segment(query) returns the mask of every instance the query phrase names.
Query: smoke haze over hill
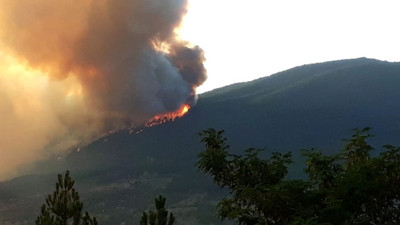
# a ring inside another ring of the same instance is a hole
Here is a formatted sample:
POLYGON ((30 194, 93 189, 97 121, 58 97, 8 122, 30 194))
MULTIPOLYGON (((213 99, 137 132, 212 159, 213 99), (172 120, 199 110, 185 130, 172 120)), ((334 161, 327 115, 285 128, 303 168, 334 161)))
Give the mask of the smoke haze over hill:
POLYGON ((14 174, 16 168, 31 161, 90 141, 99 137, 109 130, 116 130, 140 125, 156 115, 175 111, 183 104, 196 104, 196 88, 206 80, 206 72, 202 62, 205 60, 203 51, 197 46, 191 46, 176 37, 175 28, 179 26, 187 8, 187 0, 99 0, 68 0, 60 2, 49 0, 32 0, 24 1, 0 0, 0 88, 0 109, 2 113, 0 148, 3 156, 0 161, 0 179, 14 174))

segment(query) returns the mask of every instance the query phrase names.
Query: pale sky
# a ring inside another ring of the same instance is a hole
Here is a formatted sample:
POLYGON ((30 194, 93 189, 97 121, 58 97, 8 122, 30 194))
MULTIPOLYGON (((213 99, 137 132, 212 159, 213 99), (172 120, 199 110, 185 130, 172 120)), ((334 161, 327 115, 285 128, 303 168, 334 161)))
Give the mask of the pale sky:
POLYGON ((182 38, 200 46, 205 51, 208 79, 203 86, 197 88, 200 93, 219 87, 238 82, 251 80, 304 64, 333 60, 363 57, 373 58, 389 61, 400 61, 400 0, 378 0, 374 1, 366 0, 237 0, 190 0, 189 10, 180 33, 182 38))

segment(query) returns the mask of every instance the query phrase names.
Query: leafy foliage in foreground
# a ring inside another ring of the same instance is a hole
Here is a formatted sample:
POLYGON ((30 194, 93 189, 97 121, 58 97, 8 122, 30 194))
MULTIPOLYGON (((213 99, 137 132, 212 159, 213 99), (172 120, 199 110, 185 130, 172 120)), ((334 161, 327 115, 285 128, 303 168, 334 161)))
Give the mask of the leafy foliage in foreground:
POLYGON ((173 225, 175 221, 175 218, 173 214, 168 212, 165 208, 165 206, 166 198, 160 195, 159 197, 155 199, 156 210, 155 212, 150 210, 148 213, 144 212, 140 221, 140 225, 173 225))
POLYGON ((369 224, 400 224, 400 148, 388 145, 384 146, 384 151, 377 157, 371 157, 370 152, 373 148, 365 141, 370 136, 368 127, 361 130, 354 128, 354 133, 350 139, 346 139, 346 145, 340 153, 333 155, 326 155, 314 149, 303 151, 307 159, 307 167, 305 171, 308 175, 308 180, 287 180, 288 165, 292 163, 290 154, 273 153, 268 159, 259 158, 259 149, 248 149, 243 156, 228 153, 229 148, 223 135, 224 131, 209 129, 200 133, 206 150, 199 154, 198 168, 205 173, 211 175, 218 186, 222 188, 227 187, 230 191, 231 197, 222 199, 218 206, 218 215, 223 219, 234 219, 239 224, 253 225, 276 224, 283 224, 298 225, 303 224, 314 225, 369 224))
POLYGON ((83 216, 82 213, 83 204, 80 200, 79 194, 77 193, 73 187, 74 183, 67 170, 63 179, 62 174, 58 174, 58 180, 56 184, 56 189, 53 194, 54 195, 49 195, 46 199, 46 203, 42 205, 41 209, 41 213, 35 221, 36 225, 68 225, 71 220, 73 225, 97 225, 96 218, 91 218, 87 212, 83 216))

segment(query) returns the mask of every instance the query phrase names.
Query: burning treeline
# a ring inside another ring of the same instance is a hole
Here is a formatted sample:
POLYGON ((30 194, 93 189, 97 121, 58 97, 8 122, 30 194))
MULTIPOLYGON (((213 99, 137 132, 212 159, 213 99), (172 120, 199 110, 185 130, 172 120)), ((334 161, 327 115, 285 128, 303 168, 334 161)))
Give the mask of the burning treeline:
POLYGON ((174 112, 181 113, 183 105, 192 106, 196 101, 195 89, 206 80, 206 72, 203 65, 204 57, 203 51, 197 46, 191 47, 185 42, 177 38, 175 32, 187 10, 187 0, 28 0, 24 1, 0 0, 0 121, 2 129, 0 137, 0 149, 2 156, 0 160, 0 178, 12 175, 19 166, 78 144, 84 144, 102 135, 105 131, 139 126, 149 121, 169 115, 175 116, 174 112))

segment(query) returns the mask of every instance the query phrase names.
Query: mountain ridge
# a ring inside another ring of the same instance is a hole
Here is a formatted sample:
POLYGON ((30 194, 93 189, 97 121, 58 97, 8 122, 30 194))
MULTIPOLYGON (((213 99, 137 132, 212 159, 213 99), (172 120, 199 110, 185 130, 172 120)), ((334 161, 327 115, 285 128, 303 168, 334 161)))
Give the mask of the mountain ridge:
MULTIPOLYGON (((121 131, 107 137, 103 137, 78 151, 73 151, 60 159, 56 158, 39 162, 30 170, 33 174, 0 183, 0 222, 7 221, 31 224, 40 209, 40 204, 53 187, 56 173, 61 173, 68 169, 77 182, 77 190, 80 192, 86 207, 104 224, 137 223, 142 211, 151 205, 154 197, 161 193, 165 194, 171 207, 181 219, 180 224, 216 224, 213 211, 218 199, 226 194, 214 186, 209 178, 197 172, 195 166, 197 155, 203 148, 197 133, 208 128, 225 129, 232 152, 240 153, 248 147, 265 148, 265 154, 275 151, 293 151, 296 163, 301 163, 300 149, 316 147, 326 152, 338 152, 343 145, 342 139, 350 137, 352 128, 370 126, 374 135, 371 141, 376 147, 386 144, 400 145, 400 106, 397 102, 400 95, 400 64, 364 58, 341 60, 300 66, 252 81, 236 84, 199 95, 198 105, 194 107, 183 118, 154 127, 145 128, 140 134, 131 134, 127 131, 121 131)), ((301 176, 301 167, 296 167, 292 176, 301 176)))
MULTIPOLYGON (((287 76, 294 75, 292 74, 297 73, 297 76, 301 76, 305 75, 304 72, 298 74, 298 71, 311 66, 315 68, 312 68, 315 70, 317 66, 325 66, 329 65, 329 71, 324 71, 324 73, 353 66, 356 64, 360 65, 375 62, 390 63, 386 61, 381 61, 376 59, 372 59, 364 57, 360 58, 350 59, 336 60, 325 62, 316 63, 310 64, 306 64, 298 66, 279 72, 263 77, 253 80, 249 81, 236 83, 212 90, 202 94, 200 96, 207 98, 208 97, 226 93, 230 91, 236 91, 242 87, 249 88, 248 86, 254 84, 265 84, 265 82, 269 82, 277 76, 284 74, 287 76), (346 65, 341 65, 338 68, 338 65, 343 63, 346 65)), ((312 71, 307 71, 307 73, 311 72, 313 75, 312 71)))

